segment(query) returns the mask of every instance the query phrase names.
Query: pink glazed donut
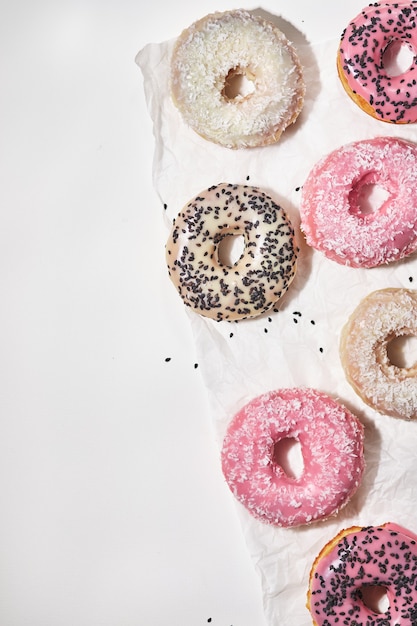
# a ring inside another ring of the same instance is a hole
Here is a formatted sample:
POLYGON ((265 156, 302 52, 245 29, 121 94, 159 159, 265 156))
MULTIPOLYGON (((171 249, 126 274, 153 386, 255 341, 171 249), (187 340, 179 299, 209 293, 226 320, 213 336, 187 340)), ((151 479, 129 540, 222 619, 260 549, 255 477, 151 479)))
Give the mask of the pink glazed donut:
POLYGON ((417 624, 417 535, 393 523, 388 523, 380 526, 352 527, 342 531, 324 547, 316 559, 310 573, 310 582, 307 597, 307 607, 312 615, 314 626, 332 626, 336 624, 347 626, 367 625, 372 626, 411 626, 417 624), (389 605, 387 610, 381 613, 378 607, 370 607, 364 602, 366 590, 385 589, 389 605))
POLYGON ((415 251, 417 242, 417 145, 401 139, 386 137, 379 137, 347 144, 325 156, 312 168, 303 187, 300 209, 302 229, 309 245, 325 254, 328 258, 346 266, 369 268, 397 261, 415 251), (386 195, 381 205, 370 210, 363 210, 362 201, 366 192, 376 187, 386 195))
POLYGON ((337 60, 338 73, 345 91, 360 108, 373 117, 382 121, 399 124, 417 122, 417 1, 406 2, 396 2, 374 3, 363 9, 359 15, 350 22, 342 35, 337 60), (413 54, 412 62, 407 70, 397 75, 397 71, 390 73, 385 66, 384 54, 391 45, 408 47, 413 54))
POLYGON ((364 469, 363 441, 364 431, 362 424, 343 406, 324 393, 311 389, 293 388, 268 392, 250 401, 232 419, 224 439, 221 453, 223 474, 231 491, 237 499, 256 518, 266 523, 282 527, 292 527, 307 524, 336 514, 348 501, 359 486, 364 469), (276 447, 279 442, 293 439, 300 443, 304 469, 298 477, 290 476, 283 468, 282 460, 277 458, 276 447))

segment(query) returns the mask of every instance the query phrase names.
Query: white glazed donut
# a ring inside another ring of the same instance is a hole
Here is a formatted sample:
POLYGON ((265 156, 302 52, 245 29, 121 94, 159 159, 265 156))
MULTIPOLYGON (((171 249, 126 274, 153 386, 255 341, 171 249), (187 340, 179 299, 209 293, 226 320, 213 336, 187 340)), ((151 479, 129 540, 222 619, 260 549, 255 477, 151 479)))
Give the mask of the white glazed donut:
POLYGON ((277 141, 286 127, 296 120, 303 105, 305 89, 301 66, 296 52, 285 36, 274 24, 244 10, 236 10, 220 13, 213 13, 194 23, 181 34, 175 45, 171 61, 171 91, 173 100, 187 124, 205 139, 229 148, 242 148, 267 145, 277 141), (237 88, 236 93, 229 87, 231 83, 235 84, 239 77, 245 77, 253 90, 243 95, 237 88))
POLYGON ((398 288, 387 288, 373 292, 363 299, 352 313, 342 331, 340 345, 341 361, 348 381, 364 402, 379 412, 390 416, 408 419, 417 417, 417 365, 407 368, 398 367, 391 362, 388 353, 388 343, 396 337, 417 335, 417 291, 398 288))
POLYGON ((174 221, 166 246, 166 257, 170 277, 185 304, 201 315, 218 320, 236 320, 254 317, 270 309, 286 291, 295 275, 298 250, 295 244, 293 228, 283 209, 258 188, 224 183, 203 191, 185 206, 174 221), (245 245, 242 255, 231 267, 219 261, 219 246, 224 237, 233 236, 243 236, 245 245))
POLYGON ((324 519, 335 514, 344 506, 357 490, 365 467, 363 449, 364 429, 358 419, 344 407, 328 395, 314 389, 290 388, 268 392, 250 401, 235 415, 230 423, 223 443, 221 456, 223 473, 230 489, 239 502, 258 520, 277 526, 294 527, 324 519), (275 446, 285 439, 295 439, 301 446, 303 461, 303 471, 299 477, 289 476, 275 457, 275 446))

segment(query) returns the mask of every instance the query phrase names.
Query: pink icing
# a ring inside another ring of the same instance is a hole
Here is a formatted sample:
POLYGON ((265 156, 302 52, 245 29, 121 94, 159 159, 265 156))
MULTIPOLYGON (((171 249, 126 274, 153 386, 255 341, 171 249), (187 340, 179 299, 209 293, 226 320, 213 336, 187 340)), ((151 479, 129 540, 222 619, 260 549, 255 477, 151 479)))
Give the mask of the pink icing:
POLYGON ((409 123, 417 120, 417 35, 416 21, 417 17, 417 1, 393 3, 374 3, 363 9, 359 15, 351 21, 342 35, 339 53, 339 64, 349 88, 364 99, 373 110, 376 117, 381 120, 394 123, 409 123), (395 41, 407 45, 414 54, 413 61, 407 71, 397 76, 390 76, 384 67, 383 55, 388 46, 395 41))
POLYGON ((269 392, 254 399, 244 406, 232 419, 223 443, 222 452, 222 470, 232 492, 254 517, 271 524, 286 527, 301 525, 325 518, 337 512, 355 492, 360 482, 364 468, 363 445, 363 426, 347 409, 325 394, 312 389, 293 388, 269 392), (303 460, 303 470, 300 476, 290 477, 274 459, 274 446, 278 442, 291 437, 300 443, 303 460))
POLYGON ((410 626, 417 623, 417 535, 395 524, 389 523, 379 527, 352 528, 352 532, 347 531, 327 554, 320 555, 312 569, 310 581, 310 596, 308 604, 316 626, 332 626, 337 623, 352 626, 368 624, 374 626, 410 626), (362 600, 362 590, 364 586, 385 588, 389 605, 385 612, 379 613, 367 607, 362 600))
POLYGON ((372 139, 354 142, 343 146, 321 159, 311 170, 303 187, 300 210, 301 216, 301 227, 304 232, 307 243, 338 263, 355 267, 372 267, 396 261, 412 253, 417 248, 417 198, 415 191, 417 184, 417 145, 401 139, 386 137, 378 137, 372 139), (368 185, 375 185, 385 190, 388 197, 375 211, 367 213, 362 211, 359 202, 360 193, 368 185))

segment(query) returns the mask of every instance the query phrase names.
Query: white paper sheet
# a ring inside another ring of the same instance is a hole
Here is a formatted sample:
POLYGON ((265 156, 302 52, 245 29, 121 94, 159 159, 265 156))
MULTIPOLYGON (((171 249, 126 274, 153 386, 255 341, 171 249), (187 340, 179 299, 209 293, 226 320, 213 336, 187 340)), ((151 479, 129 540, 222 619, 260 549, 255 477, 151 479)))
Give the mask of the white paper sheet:
MULTIPOLYGON (((279 310, 256 319, 237 323, 217 322, 201 317, 184 306, 184 314, 189 316, 220 450, 224 432, 235 411, 253 397, 271 389, 292 386, 311 386, 326 392, 342 402, 362 420, 365 426, 365 451, 367 467, 361 486, 352 501, 335 518, 297 529, 278 529, 258 522, 236 501, 236 508, 252 559, 260 575, 267 621, 271 625, 311 626, 312 620, 305 606, 309 571, 315 557, 324 544, 342 528, 355 524, 364 525, 394 521, 417 532, 416 504, 417 500, 417 457, 416 453, 417 425, 378 414, 364 404, 348 385, 341 367, 338 350, 340 331, 350 313, 364 296, 373 290, 389 286, 411 288, 417 285, 417 261, 415 256, 392 266, 367 270, 342 267, 307 247, 298 233, 301 250, 296 279, 279 304, 279 310)), ((265 190, 286 210, 298 231, 300 189, 310 169, 319 158, 346 142, 384 135, 397 136, 417 141, 416 126, 392 126, 374 120, 357 108, 346 95, 338 80, 335 61, 338 42, 334 40, 311 46, 301 34, 292 32, 292 37, 304 67, 307 91, 304 109, 296 124, 287 130, 277 145, 244 151, 229 150, 207 142, 186 126, 171 101, 169 90, 169 65, 173 41, 148 45, 139 52, 136 60, 143 73, 145 92, 155 134, 154 184, 161 201, 161 214, 167 225, 167 236, 172 220, 186 203, 205 188, 220 182, 249 183, 265 190)))

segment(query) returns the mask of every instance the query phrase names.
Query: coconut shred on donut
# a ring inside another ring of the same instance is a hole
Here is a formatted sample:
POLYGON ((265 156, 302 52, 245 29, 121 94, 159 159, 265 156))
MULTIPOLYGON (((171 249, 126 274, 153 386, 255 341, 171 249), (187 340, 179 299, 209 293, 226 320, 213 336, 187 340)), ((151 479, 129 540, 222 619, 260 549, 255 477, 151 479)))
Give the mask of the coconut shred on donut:
POLYGON ((292 225, 284 210, 262 191, 255 187, 222 183, 202 192, 185 206, 174 221, 166 246, 166 257, 170 277, 185 304, 201 315, 218 320, 237 320, 255 317, 270 309, 287 290, 295 275, 298 251, 292 225), (240 257, 235 263, 229 265, 219 259, 219 247, 224 238, 229 236, 242 236, 244 240, 244 249, 240 257))
POLYGON ((283 527, 294 527, 311 523, 336 514, 352 497, 359 486, 365 465, 363 451, 364 429, 359 420, 342 405, 326 394, 314 389, 290 388, 268 392, 250 401, 232 418, 224 438, 221 455, 223 473, 230 490, 249 513, 262 522, 283 527), (277 443, 291 439, 299 442, 303 461, 303 469, 298 477, 289 476, 275 455, 277 443))
POLYGON ((379 137, 355 142, 340 147, 321 159, 311 170, 303 186, 300 209, 302 230, 309 245, 325 254, 329 258, 341 264, 356 267, 370 268, 400 260, 415 251, 417 242, 417 145, 408 141, 387 137, 379 137), (384 191, 386 196, 380 205, 369 211, 363 210, 361 202, 364 192, 372 186, 384 191))
POLYGON ((337 67, 340 80, 347 93, 360 108, 373 117, 385 122, 401 124, 416 122, 417 115, 417 1, 397 2, 373 3, 363 9, 359 15, 350 22, 342 35, 337 60, 337 67), (400 68, 393 72, 388 71, 384 64, 385 54, 391 45, 406 46, 412 58, 409 67, 403 72, 400 68))
POLYGON ((388 352, 389 343, 397 337, 417 336, 417 291, 398 288, 385 288, 371 293, 360 302, 350 316, 342 330, 340 341, 340 358, 348 382, 364 402, 382 414, 405 419, 417 418, 417 365, 409 367, 399 367, 391 362, 388 352))
POLYGON ((205 139, 229 148, 245 148, 267 145, 277 141, 285 129, 297 119, 304 102, 305 86, 301 66, 295 49, 282 32, 271 22, 244 10, 210 14, 185 29, 176 42, 171 59, 171 87, 172 99, 186 123, 205 139), (244 83, 244 88, 239 87, 239 83, 244 83))

